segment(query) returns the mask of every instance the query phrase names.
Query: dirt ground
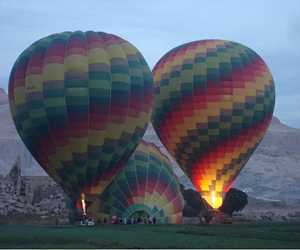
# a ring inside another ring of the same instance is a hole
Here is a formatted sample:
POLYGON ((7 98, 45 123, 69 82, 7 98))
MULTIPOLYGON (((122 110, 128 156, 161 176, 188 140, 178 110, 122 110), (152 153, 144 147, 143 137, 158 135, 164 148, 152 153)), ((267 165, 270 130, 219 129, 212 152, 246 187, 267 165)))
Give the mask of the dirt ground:
POLYGON ((67 215, 62 215, 57 217, 49 216, 42 216, 35 214, 12 214, 14 215, 6 216, 0 216, 0 224, 12 224, 31 225, 51 225, 55 226, 56 217, 60 223, 57 224, 62 225, 68 225, 69 221, 67 215))
POLYGON ((248 196, 248 203, 245 208, 241 211, 237 213, 235 217, 238 219, 243 217, 248 220, 266 220, 281 221, 300 220, 300 206, 295 204, 293 205, 284 205, 277 202, 268 201, 257 199, 248 196))

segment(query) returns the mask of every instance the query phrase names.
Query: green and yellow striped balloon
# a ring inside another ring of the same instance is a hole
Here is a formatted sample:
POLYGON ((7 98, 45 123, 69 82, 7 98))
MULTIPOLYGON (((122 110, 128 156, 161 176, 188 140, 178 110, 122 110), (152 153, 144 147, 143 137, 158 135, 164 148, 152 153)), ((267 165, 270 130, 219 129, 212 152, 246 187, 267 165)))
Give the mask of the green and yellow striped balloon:
POLYGON ((59 33, 40 39, 27 48, 17 59, 12 69, 9 82, 9 97, 11 113, 18 132, 21 138, 30 152, 41 166, 63 189, 72 199, 79 199, 94 194, 98 195, 103 191, 114 176, 119 172, 138 145, 145 132, 151 116, 153 105, 153 82, 151 72, 143 56, 131 43, 115 35, 102 32, 82 31, 59 33))
POLYGON ((155 144, 142 140, 137 148, 127 163, 111 182, 105 190, 87 209, 87 213, 92 215, 95 220, 99 218, 103 221, 105 216, 107 218, 111 215, 117 215, 121 218, 138 217, 155 217, 158 223, 181 223, 182 213, 184 205, 184 200, 180 190, 180 184, 170 161, 159 149, 155 144))

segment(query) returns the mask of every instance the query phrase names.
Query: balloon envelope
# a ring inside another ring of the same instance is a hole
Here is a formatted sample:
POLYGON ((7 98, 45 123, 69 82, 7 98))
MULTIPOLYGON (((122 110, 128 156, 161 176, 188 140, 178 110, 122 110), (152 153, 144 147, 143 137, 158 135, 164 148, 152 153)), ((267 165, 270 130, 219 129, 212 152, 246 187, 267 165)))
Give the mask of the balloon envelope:
POLYGON ((139 51, 127 41, 117 36, 101 32, 87 32, 78 31, 54 34, 36 41, 19 56, 12 69, 9 82, 9 97, 11 113, 18 132, 21 138, 30 152, 41 166, 63 189, 73 199, 80 199, 85 195, 101 193, 130 157, 144 134, 151 116, 153 103, 153 82, 151 72, 145 60, 139 51))
POLYGON ((87 212, 92 214, 95 220, 101 219, 102 221, 110 215, 117 215, 121 218, 138 217, 155 217, 158 223, 180 223, 182 216, 182 210, 184 206, 184 202, 183 197, 180 191, 180 184, 178 179, 169 160, 159 149, 156 145, 142 140, 134 153, 126 164, 111 182, 102 194, 87 208, 87 212))
POLYGON ((155 66, 152 72, 154 80, 155 100, 152 122, 154 128, 160 139, 168 151, 200 192, 201 196, 214 208, 218 208, 222 203, 222 199, 264 136, 272 117, 275 101, 275 90, 272 76, 267 66, 260 56, 248 47, 235 42, 220 40, 203 40, 187 43, 175 48, 162 57, 155 66))

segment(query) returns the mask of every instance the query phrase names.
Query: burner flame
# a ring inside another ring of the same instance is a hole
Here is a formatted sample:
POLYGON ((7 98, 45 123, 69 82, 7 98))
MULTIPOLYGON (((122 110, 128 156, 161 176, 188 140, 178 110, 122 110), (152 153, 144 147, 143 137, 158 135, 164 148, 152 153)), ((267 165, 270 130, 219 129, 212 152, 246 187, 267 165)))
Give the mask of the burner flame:
POLYGON ((83 193, 82 196, 82 200, 81 201, 82 203, 83 215, 86 215, 86 206, 84 198, 85 198, 83 193))

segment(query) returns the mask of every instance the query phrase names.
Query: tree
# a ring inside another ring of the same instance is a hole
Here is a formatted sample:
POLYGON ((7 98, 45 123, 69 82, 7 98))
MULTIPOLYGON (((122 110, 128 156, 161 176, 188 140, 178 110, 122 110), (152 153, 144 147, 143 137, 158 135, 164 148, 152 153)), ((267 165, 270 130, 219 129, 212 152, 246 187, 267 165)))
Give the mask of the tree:
POLYGON ((186 217, 197 217, 199 213, 199 211, 191 207, 190 205, 186 203, 182 211, 183 216, 186 217))
POLYGON ((248 196, 246 193, 240 190, 234 188, 230 188, 228 192, 227 192, 223 202, 219 210, 226 213, 230 216, 232 216, 233 212, 237 212, 242 210, 248 203, 248 199, 247 201, 248 196))
POLYGON ((182 184, 180 184, 180 189, 182 194, 185 201, 185 205, 183 210, 182 212, 184 217, 194 217, 198 216, 200 212, 204 209, 204 205, 201 197, 199 193, 199 192, 196 191, 192 189, 185 189, 184 185, 182 184))

